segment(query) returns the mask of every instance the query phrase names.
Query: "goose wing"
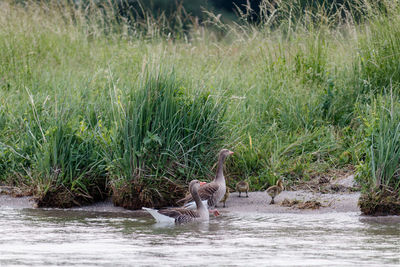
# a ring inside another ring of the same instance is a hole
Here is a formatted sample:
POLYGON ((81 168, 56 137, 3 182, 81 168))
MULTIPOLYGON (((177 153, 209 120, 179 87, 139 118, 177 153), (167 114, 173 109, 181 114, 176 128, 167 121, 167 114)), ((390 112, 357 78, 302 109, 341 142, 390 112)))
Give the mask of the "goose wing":
POLYGON ((191 210, 183 208, 172 208, 168 209, 165 209, 157 211, 161 214, 171 217, 176 218, 183 215, 192 217, 194 218, 199 216, 196 210, 191 210))
POLYGON ((188 215, 181 215, 175 218, 175 223, 179 224, 186 223, 194 221, 195 218, 188 215))
POLYGON ((159 213, 169 217, 171 217, 175 219, 175 222, 180 224, 183 223, 187 223, 192 221, 196 218, 198 218, 200 217, 197 211, 195 210, 190 210, 182 208, 173 208, 169 209, 159 210, 159 213))
MULTIPOLYGON (((214 193, 219 189, 219 185, 217 183, 213 182, 212 182, 201 186, 199 190, 198 191, 199 197, 200 195, 201 200, 208 200, 212 198, 214 193)), ((193 201, 193 197, 190 195, 189 195, 184 198, 178 201, 177 203, 182 203, 180 202, 187 203, 193 201)))
POLYGON ((199 192, 198 190, 201 199, 204 200, 212 198, 213 194, 219 189, 219 185, 216 183, 213 182, 211 183, 206 184, 201 187, 200 186, 199 192))
POLYGON ((177 209, 161 209, 163 210, 158 210, 158 214, 159 213, 166 216, 173 218, 175 218, 183 214, 177 209))

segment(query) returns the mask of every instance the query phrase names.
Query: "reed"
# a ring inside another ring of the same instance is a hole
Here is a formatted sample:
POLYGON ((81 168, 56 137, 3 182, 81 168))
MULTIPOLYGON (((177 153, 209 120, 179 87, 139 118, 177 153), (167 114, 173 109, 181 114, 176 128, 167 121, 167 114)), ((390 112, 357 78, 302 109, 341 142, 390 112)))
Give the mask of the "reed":
POLYGON ((143 206, 154 206, 159 207, 173 204, 185 191, 185 183, 200 174, 208 174, 204 167, 206 163, 213 159, 218 149, 218 145, 222 139, 222 120, 226 108, 226 104, 222 97, 214 96, 203 90, 188 88, 178 81, 173 71, 173 66, 158 63, 145 68, 139 77, 135 88, 129 88, 121 98, 117 91, 112 92, 113 119, 116 129, 111 146, 106 148, 109 152, 109 172, 114 203, 128 208, 137 209, 143 206))
POLYGON ((363 186, 363 191, 359 201, 359 205, 362 212, 367 215, 400 215, 399 203, 400 195, 400 163, 400 154, 399 150, 400 144, 400 120, 398 96, 393 94, 393 90, 390 90, 388 94, 371 97, 372 99, 370 104, 366 104, 366 114, 362 116, 365 135, 365 140, 364 145, 366 152, 364 161, 358 165, 358 178, 363 186))
POLYGON ((400 22, 399 11, 399 7, 397 4, 388 2, 384 13, 380 12, 373 15, 367 26, 363 28, 364 34, 359 38, 360 70, 360 79, 362 82, 361 87, 363 92, 372 92, 376 94, 385 94, 390 86, 396 96, 397 95, 400 82, 400 69, 395 56, 400 50, 400 32, 397 26, 400 22))
POLYGON ((400 137, 399 133, 400 125, 400 114, 398 110, 399 101, 397 96, 391 92, 390 95, 374 97, 370 104, 366 104, 366 113, 360 116, 363 120, 363 126, 365 133, 366 165, 360 165, 360 174, 364 175, 367 179, 363 180, 367 190, 375 190, 379 191, 388 189, 394 191, 398 191, 400 183, 399 170, 400 150, 399 152, 400 142, 400 137))

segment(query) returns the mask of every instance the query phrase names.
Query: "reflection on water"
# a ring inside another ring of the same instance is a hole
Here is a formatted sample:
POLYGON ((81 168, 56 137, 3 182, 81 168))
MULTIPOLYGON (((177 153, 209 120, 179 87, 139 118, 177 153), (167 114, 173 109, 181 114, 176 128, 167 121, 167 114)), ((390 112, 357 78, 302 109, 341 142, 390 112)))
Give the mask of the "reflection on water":
POLYGON ((354 265, 369 266, 395 266, 399 265, 400 223, 366 219, 355 213, 336 213, 315 215, 285 214, 261 214, 247 215, 233 214, 212 218, 209 223, 204 223, 176 226, 155 224, 152 218, 144 217, 134 217, 129 213, 114 213, 79 211, 29 209, 22 210, 13 209, 1 209, 0 214, 0 266, 19 265, 40 266, 45 265, 130 266, 171 266, 204 266, 208 265, 221 266, 342 266, 354 265))

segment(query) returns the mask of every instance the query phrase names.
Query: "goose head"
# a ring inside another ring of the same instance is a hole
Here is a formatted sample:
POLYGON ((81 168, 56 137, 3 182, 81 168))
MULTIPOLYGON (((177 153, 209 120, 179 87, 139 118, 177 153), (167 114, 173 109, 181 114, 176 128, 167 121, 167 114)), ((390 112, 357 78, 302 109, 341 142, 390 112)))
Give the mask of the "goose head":
POLYGON ((193 192, 195 191, 199 191, 198 190, 200 187, 204 182, 200 182, 199 180, 192 180, 189 184, 189 191, 193 196, 193 192))
POLYGON ((234 154, 235 153, 227 149, 222 149, 219 154, 219 159, 221 160, 225 160, 227 156, 234 154))

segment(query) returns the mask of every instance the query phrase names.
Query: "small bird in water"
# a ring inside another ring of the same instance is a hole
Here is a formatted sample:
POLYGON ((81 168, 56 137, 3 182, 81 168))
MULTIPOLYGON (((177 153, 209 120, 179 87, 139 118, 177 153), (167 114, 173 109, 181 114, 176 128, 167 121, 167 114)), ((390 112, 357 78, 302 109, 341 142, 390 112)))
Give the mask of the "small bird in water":
POLYGON ((267 192, 270 197, 271 195, 272 200, 271 200, 270 204, 274 204, 274 198, 280 194, 283 190, 283 183, 282 179, 278 179, 276 185, 270 187, 265 191, 267 192))
POLYGON ((236 190, 239 192, 239 196, 237 197, 241 197, 241 193, 244 192, 246 192, 246 197, 248 197, 249 186, 248 182, 244 181, 239 181, 241 182, 238 182, 236 186, 236 190))
POLYGON ((226 192, 224 196, 220 202, 224 203, 223 204, 223 208, 227 207, 226 206, 226 201, 228 198, 230 194, 230 188, 228 187, 226 187, 226 192))

